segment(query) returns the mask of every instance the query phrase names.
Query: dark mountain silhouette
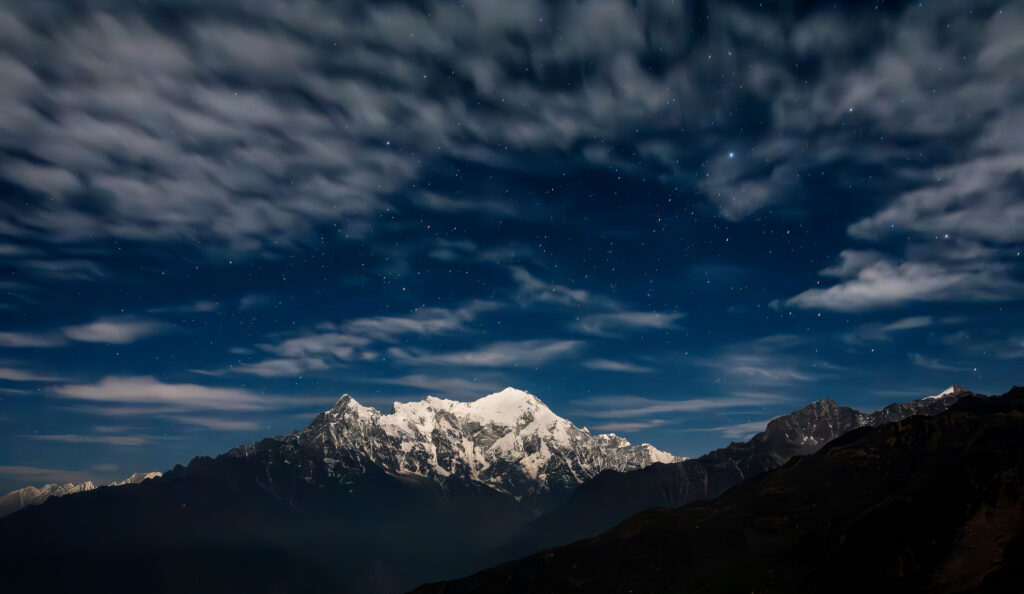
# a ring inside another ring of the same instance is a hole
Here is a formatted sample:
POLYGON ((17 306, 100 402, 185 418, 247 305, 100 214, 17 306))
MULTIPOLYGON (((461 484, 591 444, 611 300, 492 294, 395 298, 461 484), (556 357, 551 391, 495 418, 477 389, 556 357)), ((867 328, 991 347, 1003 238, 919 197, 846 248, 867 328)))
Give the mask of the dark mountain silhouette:
POLYGON ((736 442, 697 458, 669 464, 656 464, 628 472, 606 471, 579 486, 566 504, 530 523, 509 543, 501 547, 492 558, 495 564, 536 551, 596 535, 638 512, 650 509, 678 507, 692 502, 712 499, 745 480, 781 466, 792 457, 813 453, 835 438, 860 427, 875 426, 916 415, 934 415, 942 412, 961 398, 973 393, 955 385, 937 395, 909 402, 893 404, 868 415, 825 398, 799 410, 772 420, 763 432, 744 442, 736 442))
POLYGON ((597 537, 536 554, 454 582, 426 585, 418 593, 504 592, 917 592, 1019 592, 1024 574, 1024 388, 1017 387, 999 398, 964 397, 939 416, 919 416, 850 432, 808 456, 794 458, 781 468, 749 479, 712 502, 640 513, 597 537))

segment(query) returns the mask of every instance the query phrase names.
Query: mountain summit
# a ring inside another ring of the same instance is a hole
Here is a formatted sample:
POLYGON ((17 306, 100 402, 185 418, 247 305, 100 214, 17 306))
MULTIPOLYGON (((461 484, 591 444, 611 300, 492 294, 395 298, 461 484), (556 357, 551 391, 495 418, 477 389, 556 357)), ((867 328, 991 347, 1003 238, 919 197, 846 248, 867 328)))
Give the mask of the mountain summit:
MULTIPOLYGON (((317 416, 304 431, 277 439, 307 444, 334 465, 333 475, 354 479, 369 465, 376 465, 388 472, 417 475, 443 482, 451 477, 477 482, 516 496, 569 494, 579 484, 605 470, 625 471, 644 467, 656 462, 672 462, 679 459, 648 444, 631 445, 629 441, 613 434, 593 435, 554 413, 538 397, 511 387, 469 402, 428 397, 420 401, 395 403, 389 415, 362 405, 349 395, 344 395, 333 408, 317 416)), ((233 450, 237 455, 249 455, 258 447, 258 443, 233 450)))

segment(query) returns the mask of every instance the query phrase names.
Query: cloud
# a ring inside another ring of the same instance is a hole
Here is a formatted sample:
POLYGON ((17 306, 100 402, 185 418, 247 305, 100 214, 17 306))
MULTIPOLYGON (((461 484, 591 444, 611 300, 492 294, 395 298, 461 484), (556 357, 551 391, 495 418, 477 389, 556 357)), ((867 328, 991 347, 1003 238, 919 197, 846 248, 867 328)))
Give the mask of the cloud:
POLYGON ((665 330, 676 328, 676 321, 684 316, 680 313, 669 313, 621 311, 619 312, 595 314, 584 316, 575 324, 575 328, 582 333, 598 336, 613 336, 616 331, 665 330))
MULTIPOLYGON (((0 174, 22 191, 47 197, 3 212, 17 235, 52 242, 117 238, 138 241, 201 241, 208 251, 258 252, 273 246, 292 247, 319 224, 334 223, 352 235, 370 227, 376 214, 394 206, 394 192, 421 177, 425 158, 507 164, 511 153, 552 149, 569 152, 581 141, 627 136, 653 118, 675 127, 689 114, 687 97, 693 89, 686 63, 655 74, 641 60, 653 50, 674 63, 686 49, 673 32, 690 28, 687 13, 659 6, 642 12, 625 2, 599 0, 561 6, 529 1, 510 8, 489 0, 458 5, 361 4, 338 8, 307 0, 284 5, 272 0, 253 0, 242 9, 231 3, 202 4, 177 16, 174 27, 166 27, 167 1, 148 5, 116 0, 71 16, 25 6, 12 9, 5 18, 0 65, 10 106, 0 124, 0 148, 17 149, 0 174), (553 91, 547 72, 561 70, 576 78, 574 65, 587 63, 586 84, 572 80, 553 91)), ((504 209, 487 199, 435 200, 427 206, 493 214, 504 209)))
POLYGON ((326 362, 318 358, 308 357, 310 358, 285 358, 264 360, 256 363, 233 366, 232 370, 241 373, 256 375, 262 377, 296 377, 307 373, 329 369, 330 367, 326 362))
POLYGON ((755 435, 764 431, 771 419, 713 427, 705 428, 693 428, 681 429, 685 432, 710 432, 719 433, 721 436, 731 440, 742 441, 748 440, 755 435))
POLYGON ((926 357, 918 353, 909 353, 908 355, 913 364, 920 367, 937 371, 944 371, 957 372, 970 371, 970 367, 955 366, 942 363, 937 359, 926 357))
POLYGON ((479 314, 500 309, 500 304, 489 301, 475 300, 456 309, 432 308, 419 308, 406 317, 394 317, 384 316, 361 318, 343 324, 344 331, 354 335, 384 342, 392 342, 399 336, 407 334, 428 335, 445 334, 464 330, 466 323, 476 318, 479 314))
POLYGON ((632 363, 599 358, 585 361, 580 364, 590 369, 616 372, 633 373, 649 373, 654 370, 649 367, 639 365, 632 363))
POLYGON ((186 304, 149 309, 151 313, 205 313, 218 311, 220 308, 220 302, 209 300, 200 300, 186 304))
POLYGON ((635 422, 621 422, 603 423, 595 426, 592 428, 599 431, 622 432, 633 432, 651 428, 663 425, 665 421, 657 419, 652 420, 635 422))
POLYGON ((6 367, 0 368, 0 380, 5 380, 15 382, 47 382, 58 381, 61 379, 56 377, 24 370, 6 367))
POLYGON ((612 419, 638 418, 671 413, 691 413, 712 410, 745 407, 758 407, 788 402, 790 398, 764 393, 741 393, 731 396, 711 397, 680 400, 660 400, 629 395, 617 396, 600 396, 574 400, 570 403, 576 408, 574 414, 584 417, 612 419))
POLYGON ((129 316, 118 316, 102 318, 86 324, 63 327, 61 330, 67 337, 80 342, 120 344, 129 344, 141 339, 173 330, 174 326, 164 322, 129 316))
POLYGON ((455 377, 443 377, 420 374, 412 374, 399 377, 379 380, 384 383, 419 388, 431 394, 442 394, 452 397, 463 399, 475 399, 486 394, 496 392, 501 388, 500 383, 455 377))
POLYGON ((1024 297, 1024 284, 1013 279, 1008 265, 990 259, 959 260, 914 258, 898 262, 878 252, 870 251, 844 250, 840 255, 840 264, 821 271, 823 275, 839 278, 839 283, 825 289, 809 289, 787 300, 786 305, 804 308, 851 312, 898 306, 911 302, 1003 301, 1024 297))
POLYGON ((419 207, 451 215, 457 214, 480 213, 503 217, 518 217, 522 212, 515 203, 506 198, 502 199, 488 198, 469 198, 459 199, 434 192, 418 192, 411 195, 411 200, 419 207))
POLYGON ((61 346, 66 343, 64 337, 55 333, 15 332, 0 332, 0 346, 11 348, 47 348, 61 346))
POLYGON ((29 439, 39 441, 45 441, 74 444, 99 444, 123 446, 138 446, 146 444, 152 439, 147 436, 141 435, 89 435, 67 434, 34 434, 23 436, 29 439))
POLYGON ((59 484, 73 483, 77 484, 96 479, 95 474, 78 470, 55 469, 30 466, 6 465, 0 467, 0 476, 12 477, 24 483, 37 485, 54 483, 59 484))
POLYGON ((724 347, 712 356, 697 359, 696 364, 717 370, 719 378, 744 386, 780 386, 820 381, 840 368, 816 356, 814 351, 807 350, 808 338, 796 335, 780 334, 763 337, 755 340, 736 343, 724 347))
POLYGON ((842 339, 846 342, 852 344, 857 344, 867 341, 886 341, 891 340, 891 333, 928 327, 940 323, 930 316, 912 316, 910 317, 902 318, 888 324, 876 323, 865 324, 853 331, 843 335, 842 339))
POLYGON ((418 350, 408 350, 395 347, 388 349, 388 355, 398 361, 412 364, 479 367, 512 367, 540 365, 571 354, 582 346, 582 342, 574 340, 537 339, 518 341, 506 341, 491 343, 470 351, 444 352, 437 353, 418 350))
POLYGON ((151 376, 108 376, 93 384, 69 384, 54 388, 53 392, 57 397, 107 404, 112 403, 161 407, 168 407, 172 409, 193 410, 252 411, 274 408, 280 405, 269 398, 240 388, 216 388, 186 383, 172 384, 164 383, 151 376))
POLYGON ((338 324, 327 322, 316 325, 318 332, 305 334, 275 343, 264 343, 256 345, 260 350, 274 354, 277 358, 230 367, 231 371, 269 377, 288 377, 329 369, 335 364, 379 359, 380 353, 372 348, 375 343, 392 343, 407 335, 425 336, 442 335, 465 332, 468 324, 484 313, 500 309, 501 305, 493 301, 474 300, 457 308, 451 309, 431 307, 418 308, 406 316, 378 316, 359 318, 338 324))
POLYGON ((255 431, 261 427, 259 422, 242 420, 190 415, 177 415, 169 418, 184 424, 194 425, 218 431, 255 431))
POLYGON ((94 281, 106 276, 102 267, 94 262, 81 259, 27 259, 18 261, 16 265, 19 269, 24 270, 38 278, 47 280, 70 281, 94 281))
POLYGON ((517 301, 524 306, 536 303, 550 303, 565 306, 578 306, 594 302, 595 298, 592 294, 585 290, 573 289, 563 285, 547 283, 537 278, 524 268, 519 266, 511 266, 510 270, 513 279, 518 285, 516 296, 517 301))

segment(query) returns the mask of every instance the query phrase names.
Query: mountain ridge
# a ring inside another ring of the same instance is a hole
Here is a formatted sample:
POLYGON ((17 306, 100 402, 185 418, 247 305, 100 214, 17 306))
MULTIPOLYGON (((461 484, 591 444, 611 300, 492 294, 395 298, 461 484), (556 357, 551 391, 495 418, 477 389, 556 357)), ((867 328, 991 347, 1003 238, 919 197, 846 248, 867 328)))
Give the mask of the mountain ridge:
POLYGON ((40 505, 51 497, 60 497, 72 494, 93 490, 103 486, 120 486, 130 484, 136 484, 145 480, 161 476, 162 472, 137 472, 122 480, 98 486, 91 481, 76 484, 69 482, 63 484, 51 483, 38 487, 30 485, 10 492, 0 498, 0 518, 30 505, 40 505))
POLYGON ((955 384, 938 395, 890 405, 871 413, 862 413, 828 398, 813 402, 796 411, 772 419, 763 431, 745 442, 735 442, 699 457, 668 464, 657 463, 630 472, 606 471, 579 486, 563 505, 526 525, 519 535, 496 551, 493 558, 497 562, 518 557, 528 552, 557 546, 594 535, 613 526, 631 515, 647 509, 677 507, 696 501, 713 499, 736 484, 782 465, 792 457, 812 453, 828 442, 852 430, 866 426, 875 426, 920 414, 931 415, 942 412, 961 398, 974 393, 955 384))
POLYGON ((656 592, 697 591, 709 593, 862 592, 866 590, 950 592, 1017 592, 1024 573, 1024 389, 1017 386, 1002 396, 989 398, 966 394, 937 415, 912 415, 904 419, 851 430, 811 455, 793 457, 785 465, 739 484, 712 501, 642 512, 597 536, 525 557, 456 581, 423 585, 414 592, 444 594, 487 591, 520 592, 656 592))

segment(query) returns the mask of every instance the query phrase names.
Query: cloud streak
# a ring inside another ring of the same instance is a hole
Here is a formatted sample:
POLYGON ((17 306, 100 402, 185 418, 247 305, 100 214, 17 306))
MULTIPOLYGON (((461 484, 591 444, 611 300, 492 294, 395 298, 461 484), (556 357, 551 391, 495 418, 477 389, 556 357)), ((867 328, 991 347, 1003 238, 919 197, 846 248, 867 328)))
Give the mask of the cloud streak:
POLYGON ((119 344, 129 344, 145 338, 171 331, 175 327, 165 322, 129 316, 118 316, 102 318, 86 324, 62 327, 61 331, 70 339, 81 342, 119 344))
POLYGON ((520 367, 540 365, 572 354, 582 346, 582 341, 551 339, 534 339, 519 341, 504 341, 487 344, 473 350, 450 352, 431 352, 419 350, 410 350, 394 347, 388 350, 388 355, 401 362, 419 365, 459 366, 472 367, 520 367))

